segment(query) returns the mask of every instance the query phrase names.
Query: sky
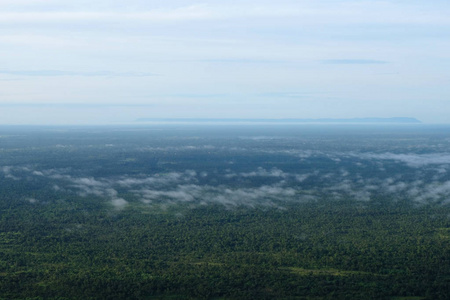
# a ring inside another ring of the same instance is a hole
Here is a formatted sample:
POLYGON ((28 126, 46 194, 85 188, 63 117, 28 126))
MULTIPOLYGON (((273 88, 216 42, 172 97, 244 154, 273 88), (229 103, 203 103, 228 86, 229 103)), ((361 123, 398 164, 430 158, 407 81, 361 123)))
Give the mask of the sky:
POLYGON ((446 0, 421 1, 415 0, 370 0, 281 0, 277 1, 255 0, 190 1, 186 0, 71 1, 63 0, 0 0, 0 124, 109 124, 132 123, 139 118, 307 118, 414 117, 425 123, 450 123, 450 2, 446 0))

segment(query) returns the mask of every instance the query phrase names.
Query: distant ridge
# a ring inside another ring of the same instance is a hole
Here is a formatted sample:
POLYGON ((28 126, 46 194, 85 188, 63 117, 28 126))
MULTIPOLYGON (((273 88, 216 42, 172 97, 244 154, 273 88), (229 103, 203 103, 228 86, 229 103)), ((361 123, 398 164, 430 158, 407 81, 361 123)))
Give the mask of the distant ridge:
POLYGON ((232 118, 140 118, 135 121, 137 122, 157 122, 172 123, 176 122, 187 123, 374 123, 417 124, 422 122, 414 118, 406 117, 395 117, 393 118, 359 118, 337 119, 330 118, 312 119, 260 119, 232 118))

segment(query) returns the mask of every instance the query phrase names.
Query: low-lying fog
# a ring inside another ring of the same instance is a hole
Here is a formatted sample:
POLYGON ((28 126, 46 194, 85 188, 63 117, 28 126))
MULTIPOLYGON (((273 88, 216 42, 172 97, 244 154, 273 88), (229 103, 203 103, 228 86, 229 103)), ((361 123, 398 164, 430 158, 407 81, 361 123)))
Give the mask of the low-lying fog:
POLYGON ((269 127, 265 129, 256 127, 227 127, 207 128, 199 127, 179 128, 175 126, 152 128, 83 128, 72 128, 59 131, 46 128, 10 132, 3 128, 0 143, 0 178, 1 186, 19 182, 25 187, 19 196, 34 205, 47 202, 45 198, 35 191, 37 185, 62 198, 65 193, 107 201, 113 209, 120 210, 136 203, 150 209, 156 205, 165 207, 179 203, 189 203, 193 205, 222 204, 229 208, 236 206, 268 206, 282 208, 285 202, 348 199, 361 202, 369 202, 384 197, 392 201, 409 200, 417 204, 435 203, 441 205, 450 204, 450 132, 445 127, 427 128, 418 125, 409 127, 342 127, 338 129, 327 126, 269 127), (27 191, 27 186, 34 186, 33 192, 27 191))

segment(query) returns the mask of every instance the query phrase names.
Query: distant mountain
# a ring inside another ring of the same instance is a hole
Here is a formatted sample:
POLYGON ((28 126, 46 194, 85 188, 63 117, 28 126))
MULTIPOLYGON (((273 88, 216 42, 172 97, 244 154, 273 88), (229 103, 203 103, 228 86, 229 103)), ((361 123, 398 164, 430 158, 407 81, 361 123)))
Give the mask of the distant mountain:
POLYGON ((140 122, 165 122, 171 123, 175 122, 188 123, 258 123, 375 123, 382 124, 380 123, 393 124, 418 124, 422 122, 414 118, 406 117, 395 117, 393 118, 360 118, 338 119, 329 118, 315 119, 258 119, 236 118, 140 118, 135 121, 140 122))

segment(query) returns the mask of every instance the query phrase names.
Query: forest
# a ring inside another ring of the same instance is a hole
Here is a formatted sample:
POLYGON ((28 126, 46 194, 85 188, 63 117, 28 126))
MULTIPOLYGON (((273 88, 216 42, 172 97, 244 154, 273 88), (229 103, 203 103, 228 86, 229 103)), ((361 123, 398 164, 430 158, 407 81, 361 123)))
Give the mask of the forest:
POLYGON ((132 127, 0 127, 0 299, 417 299, 448 299, 450 294, 450 135, 447 127, 405 126, 391 127, 319 126, 206 126, 149 125, 132 127))

